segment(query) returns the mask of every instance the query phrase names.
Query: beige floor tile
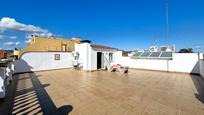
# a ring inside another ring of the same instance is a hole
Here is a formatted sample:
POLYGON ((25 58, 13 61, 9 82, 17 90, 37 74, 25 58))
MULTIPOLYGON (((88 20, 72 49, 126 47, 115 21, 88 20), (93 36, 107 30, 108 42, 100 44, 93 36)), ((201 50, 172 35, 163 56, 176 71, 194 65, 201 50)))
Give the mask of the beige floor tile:
POLYGON ((171 73, 154 71, 134 70, 130 69, 129 74, 113 73, 105 71, 86 72, 69 69, 64 69, 62 70, 44 71, 40 72, 20 74, 16 75, 16 85, 14 82, 11 88, 11 97, 7 99, 9 103, 0 103, 0 107, 5 106, 0 109, 0 113, 8 110, 6 106, 11 105, 12 113, 23 114, 23 113, 30 114, 40 114, 64 112, 64 111, 72 115, 204 115, 204 98, 202 98, 204 93, 204 80, 198 76, 176 73, 171 73))

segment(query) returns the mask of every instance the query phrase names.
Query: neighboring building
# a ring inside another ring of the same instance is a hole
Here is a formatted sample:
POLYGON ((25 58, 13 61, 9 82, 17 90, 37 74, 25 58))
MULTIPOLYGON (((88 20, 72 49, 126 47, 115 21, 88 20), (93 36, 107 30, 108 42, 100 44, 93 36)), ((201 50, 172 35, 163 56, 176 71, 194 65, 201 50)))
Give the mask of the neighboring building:
POLYGON ((131 53, 135 54, 134 53, 133 51, 122 51, 122 56, 125 57, 131 57, 129 56, 133 54, 131 53))
POLYGON ((122 56, 127 57, 132 57, 135 53, 140 52, 144 52, 144 50, 132 50, 130 51, 122 51, 122 56))
POLYGON ((176 50, 175 46, 150 46, 149 51, 152 52, 162 51, 171 52, 175 52, 176 50))
POLYGON ((15 59, 19 59, 18 58, 20 54, 19 50, 15 49, 13 52, 13 55, 15 59))
POLYGON ((144 50, 135 50, 131 51, 129 54, 128 52, 128 57, 132 57, 135 53, 140 52, 144 52, 144 50))
POLYGON ((25 52, 31 52, 40 51, 42 52, 53 51, 57 52, 55 51, 65 52, 74 51, 74 44, 76 43, 80 43, 80 39, 78 38, 72 39, 56 38, 46 38, 35 36, 33 35, 31 39, 31 41, 28 46, 20 51, 20 55, 25 52))
POLYGON ((6 50, 5 49, 7 58, 13 57, 14 55, 14 50, 6 50))
POLYGON ((0 50, 0 59, 4 59, 7 58, 7 54, 5 50, 0 50))

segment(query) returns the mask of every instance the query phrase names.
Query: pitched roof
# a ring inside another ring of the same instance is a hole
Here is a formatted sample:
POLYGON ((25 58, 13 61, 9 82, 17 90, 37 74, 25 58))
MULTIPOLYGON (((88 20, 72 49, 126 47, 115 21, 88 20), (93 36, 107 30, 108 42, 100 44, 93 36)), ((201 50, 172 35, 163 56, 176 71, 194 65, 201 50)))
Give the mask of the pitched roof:
POLYGON ((119 50, 116 48, 111 48, 113 47, 99 45, 91 44, 91 47, 97 49, 104 49, 115 50, 119 50))

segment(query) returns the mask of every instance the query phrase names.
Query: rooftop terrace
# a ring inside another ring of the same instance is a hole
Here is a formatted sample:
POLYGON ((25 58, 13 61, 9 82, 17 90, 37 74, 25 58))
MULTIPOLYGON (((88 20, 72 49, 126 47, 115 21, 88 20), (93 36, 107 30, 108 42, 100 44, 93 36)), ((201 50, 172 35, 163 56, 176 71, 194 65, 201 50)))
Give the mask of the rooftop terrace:
POLYGON ((142 114, 147 115, 204 115, 204 85, 203 78, 195 75, 176 73, 171 73, 154 71, 134 70, 132 68, 128 74, 113 73, 105 71, 86 72, 71 70, 73 69, 65 69, 63 70, 44 71, 40 72, 19 74, 14 75, 14 79, 8 89, 8 95, 3 102, 0 102, 0 114, 40 114, 50 114, 91 115, 132 115, 142 114))

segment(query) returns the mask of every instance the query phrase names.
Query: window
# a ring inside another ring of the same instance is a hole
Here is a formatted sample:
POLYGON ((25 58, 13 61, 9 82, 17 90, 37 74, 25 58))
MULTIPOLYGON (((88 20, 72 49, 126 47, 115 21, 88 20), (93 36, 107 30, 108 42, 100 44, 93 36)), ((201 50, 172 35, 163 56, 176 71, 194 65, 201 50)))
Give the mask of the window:
POLYGON ((55 54, 55 60, 60 60, 60 54, 55 54))
POLYGON ((113 62, 113 53, 109 53, 109 62, 113 62))
POLYGON ((62 44, 62 51, 66 52, 67 50, 67 45, 66 44, 62 44))

